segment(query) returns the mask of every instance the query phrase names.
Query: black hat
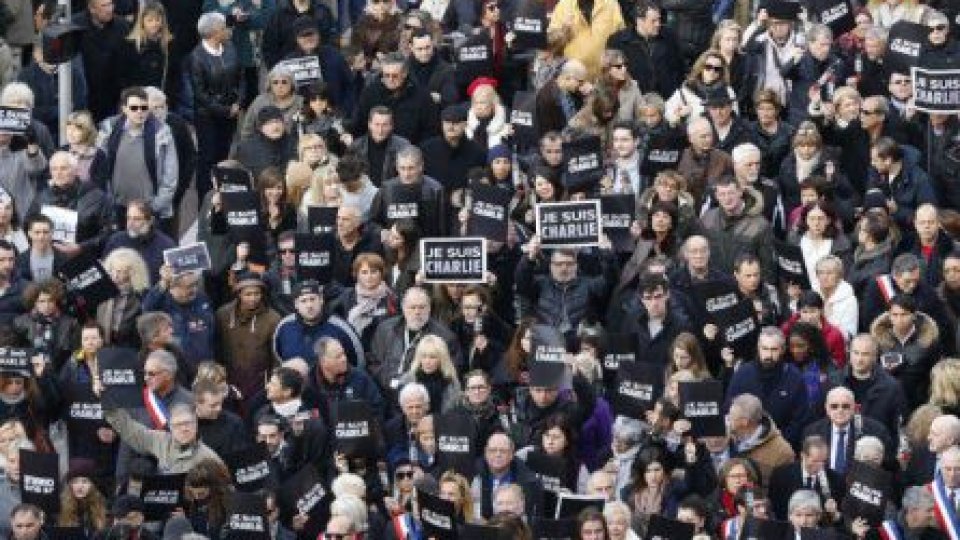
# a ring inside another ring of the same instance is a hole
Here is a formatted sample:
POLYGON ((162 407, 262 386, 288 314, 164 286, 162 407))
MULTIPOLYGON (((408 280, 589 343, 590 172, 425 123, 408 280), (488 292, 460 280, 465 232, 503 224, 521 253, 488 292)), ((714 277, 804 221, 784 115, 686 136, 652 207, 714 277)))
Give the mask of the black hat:
POLYGON ((441 120, 445 122, 466 122, 468 116, 467 109, 463 106, 458 104, 456 105, 450 105, 444 108, 441 113, 441 120))
POLYGON ((721 107, 729 105, 733 103, 733 100, 730 96, 728 88, 725 86, 719 86, 721 87, 712 88, 707 91, 704 101, 704 106, 708 108, 713 107, 721 107))
POLYGON ((267 105, 260 110, 257 115, 257 123, 258 127, 274 120, 283 120, 284 118, 282 110, 275 106, 271 105, 267 105))
POLYGON ((311 34, 319 34, 319 28, 317 22, 312 17, 306 16, 300 16, 294 21, 293 28, 293 32, 296 37, 299 37, 311 34))
POLYGON ((323 289, 322 285, 317 280, 304 280, 297 283, 293 290, 293 297, 298 298, 303 295, 310 294, 322 295, 323 289))
POLYGON ((790 21, 797 21, 802 6, 797 2, 788 0, 768 0, 766 8, 768 14, 771 19, 790 21))
POLYGON ((111 512, 114 517, 121 517, 135 511, 142 513, 144 512, 144 505, 141 499, 135 496, 126 494, 117 497, 111 508, 111 512))

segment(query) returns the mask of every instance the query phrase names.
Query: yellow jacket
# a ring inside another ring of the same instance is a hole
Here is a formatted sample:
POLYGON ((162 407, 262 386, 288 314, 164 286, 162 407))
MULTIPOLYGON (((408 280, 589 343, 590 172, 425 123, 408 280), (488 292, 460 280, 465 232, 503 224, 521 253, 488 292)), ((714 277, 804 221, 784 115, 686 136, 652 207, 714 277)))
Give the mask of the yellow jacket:
POLYGON ((624 28, 624 23, 619 3, 615 0, 595 0, 592 15, 592 24, 588 24, 579 7, 577 0, 560 0, 556 5, 550 21, 550 28, 560 27, 565 24, 570 25, 572 30, 572 39, 565 47, 564 54, 567 58, 580 60, 586 67, 590 76, 595 76, 600 70, 600 59, 610 35, 624 28))

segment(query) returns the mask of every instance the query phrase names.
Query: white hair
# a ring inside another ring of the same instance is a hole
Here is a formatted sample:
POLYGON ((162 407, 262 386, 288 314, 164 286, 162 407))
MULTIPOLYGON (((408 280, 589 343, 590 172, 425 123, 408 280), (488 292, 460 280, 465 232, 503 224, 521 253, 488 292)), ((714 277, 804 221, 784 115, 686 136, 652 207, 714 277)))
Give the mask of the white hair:
POLYGON ((731 156, 733 163, 739 163, 745 159, 750 155, 762 155, 761 151, 754 143, 744 143, 737 145, 732 151, 731 156))
POLYGON ((429 405, 430 401, 429 393, 423 384, 416 382, 410 382, 403 387, 399 393, 398 398, 398 403, 402 405, 406 400, 417 397, 422 397, 427 405, 429 405))
POLYGON ((197 30, 201 38, 209 38, 213 33, 221 28, 226 26, 226 18, 221 12, 206 12, 201 15, 197 23, 197 30))

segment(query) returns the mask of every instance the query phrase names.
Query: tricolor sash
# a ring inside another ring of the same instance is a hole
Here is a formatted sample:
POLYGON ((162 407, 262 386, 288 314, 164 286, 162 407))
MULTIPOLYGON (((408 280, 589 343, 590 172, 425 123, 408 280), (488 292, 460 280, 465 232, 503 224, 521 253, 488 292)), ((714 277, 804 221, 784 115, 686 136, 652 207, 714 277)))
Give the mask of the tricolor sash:
POLYGON ((150 417, 154 429, 159 430, 166 430, 169 420, 169 412, 166 406, 150 388, 145 386, 143 390, 143 400, 147 411, 150 417))
POLYGON ((876 278, 877 285, 886 302, 889 304, 893 297, 897 295, 897 289, 892 277, 890 274, 884 274, 876 278))
POLYGON ((393 527, 397 540, 420 540, 421 538, 420 530, 413 518, 412 514, 408 513, 404 513, 393 518, 393 527))
POLYGON ((724 521, 721 526, 721 534, 722 540, 737 540, 739 532, 738 517, 733 517, 724 521))
POLYGON ((878 529, 879 535, 883 540, 903 540, 903 535, 900 526, 893 520, 885 520, 878 529))
POLYGON ((934 480, 928 485, 934 497, 934 512, 937 520, 940 526, 952 540, 960 540, 960 525, 955 507, 952 504, 947 491, 940 474, 936 474, 934 480))

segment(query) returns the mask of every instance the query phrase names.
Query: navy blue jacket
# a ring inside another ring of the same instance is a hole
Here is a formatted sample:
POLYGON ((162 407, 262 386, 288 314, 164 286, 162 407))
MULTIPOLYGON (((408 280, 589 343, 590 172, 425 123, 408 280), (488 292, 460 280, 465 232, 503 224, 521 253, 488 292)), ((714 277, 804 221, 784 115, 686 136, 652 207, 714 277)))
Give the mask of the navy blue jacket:
POLYGON ((762 401, 764 409, 774 421, 783 435, 794 447, 798 446, 805 426, 811 420, 806 388, 801 373, 794 365, 783 363, 775 369, 779 372, 765 382, 757 360, 742 364, 736 369, 727 388, 726 401, 724 409, 728 410, 733 399, 742 394, 753 394, 762 401))
POLYGON ((184 305, 176 303, 167 290, 156 287, 151 287, 145 296, 142 303, 143 311, 163 311, 172 317, 173 321, 174 334, 179 340, 182 351, 187 362, 194 370, 198 363, 216 358, 214 350, 216 324, 214 311, 206 295, 199 292, 192 302, 184 305))
POLYGON ((316 364, 317 358, 314 347, 321 337, 330 337, 336 339, 343 348, 351 365, 364 368, 366 363, 362 345, 359 337, 351 326, 343 319, 335 315, 331 315, 314 324, 308 324, 297 314, 293 313, 280 321, 274 333, 273 346, 274 356, 282 362, 295 358, 302 358, 312 366, 316 364))

